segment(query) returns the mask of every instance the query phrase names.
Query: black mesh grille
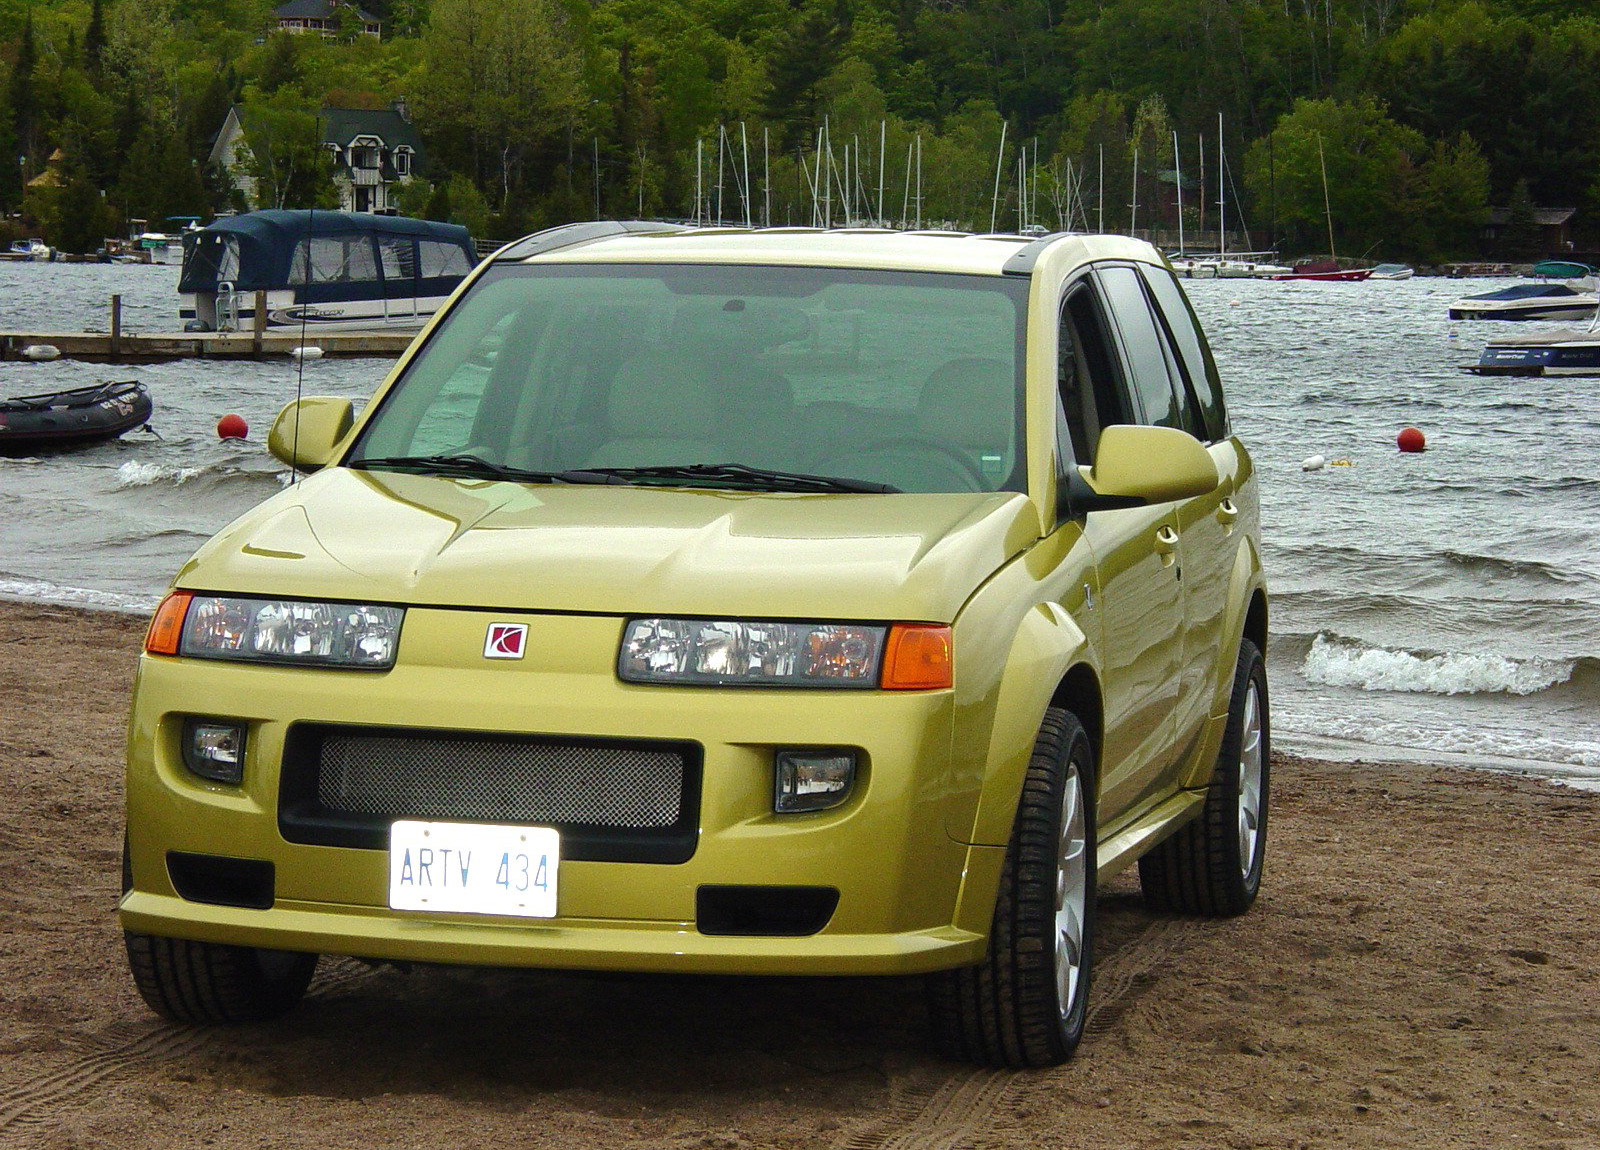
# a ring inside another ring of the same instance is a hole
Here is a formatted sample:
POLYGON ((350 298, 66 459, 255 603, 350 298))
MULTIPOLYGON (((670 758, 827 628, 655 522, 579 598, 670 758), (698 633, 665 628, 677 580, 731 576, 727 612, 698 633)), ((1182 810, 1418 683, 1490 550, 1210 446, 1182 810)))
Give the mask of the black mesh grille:
POLYGON ((636 829, 671 827, 678 822, 682 803, 684 772, 683 755, 661 750, 554 743, 519 743, 484 739, 329 737, 322 742, 317 796, 326 810, 395 817, 461 819, 544 824, 578 824, 636 829))
POLYGON ((585 740, 534 735, 516 736, 471 732, 295 724, 286 738, 280 783, 279 826, 290 842, 386 850, 389 824, 400 817, 552 826, 561 832, 563 859, 677 863, 692 857, 697 843, 702 755, 697 743, 635 740, 585 740))

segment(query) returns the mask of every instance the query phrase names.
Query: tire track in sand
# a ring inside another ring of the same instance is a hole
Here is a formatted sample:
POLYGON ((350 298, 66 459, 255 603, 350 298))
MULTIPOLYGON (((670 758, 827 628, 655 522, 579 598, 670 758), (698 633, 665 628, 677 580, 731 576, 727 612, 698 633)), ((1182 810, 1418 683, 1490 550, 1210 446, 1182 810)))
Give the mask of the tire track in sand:
MULTIPOLYGON (((217 1045, 214 1030, 169 1023, 147 1029, 140 1027, 136 1036, 119 1044, 83 1054, 65 1066, 0 1091, 0 1135, 17 1128, 33 1128, 48 1124, 61 1110, 73 1108, 86 1092, 103 1082, 148 1064, 170 1062, 217 1045)), ((325 959, 308 999, 322 998, 368 978, 378 969, 345 959, 325 959)), ((126 1025, 113 1024, 109 1032, 115 1038, 131 1029, 126 1025)))
MULTIPOLYGON (((866 1128, 845 1136, 838 1144, 841 1150, 951 1150, 975 1144, 1001 1113, 1017 1109, 1029 1097, 1059 1090, 1059 1074, 1070 1073, 1070 1069, 1022 1071, 986 1068, 965 1068, 931 1085, 894 1084, 887 1113, 880 1112, 866 1128)), ((1085 1033, 1091 1036, 1107 1033, 1127 1011, 1129 993, 1150 975, 1190 947, 1202 930, 1196 920, 1165 918, 1152 921, 1096 964, 1085 1033)))

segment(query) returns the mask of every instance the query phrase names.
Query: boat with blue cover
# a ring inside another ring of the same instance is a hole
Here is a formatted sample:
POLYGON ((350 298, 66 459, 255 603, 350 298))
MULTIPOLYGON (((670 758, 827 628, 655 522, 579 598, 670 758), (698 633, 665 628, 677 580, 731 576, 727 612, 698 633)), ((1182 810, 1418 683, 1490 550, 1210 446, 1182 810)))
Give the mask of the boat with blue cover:
POLYGON ((188 331, 249 331, 255 326, 258 294, 264 292, 264 328, 358 329, 419 329, 477 264, 476 251, 465 227, 404 217, 334 211, 269 209, 221 219, 183 236, 183 265, 179 280, 180 318, 188 331))

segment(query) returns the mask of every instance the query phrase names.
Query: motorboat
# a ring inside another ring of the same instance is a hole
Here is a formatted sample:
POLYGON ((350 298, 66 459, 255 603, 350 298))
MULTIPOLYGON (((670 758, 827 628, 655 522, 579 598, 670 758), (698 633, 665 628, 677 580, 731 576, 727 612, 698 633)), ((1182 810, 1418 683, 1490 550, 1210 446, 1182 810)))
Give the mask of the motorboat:
POLYGON ((1546 376, 1600 376, 1600 306, 1586 329, 1531 333, 1527 335, 1490 340, 1481 353, 1478 363, 1466 366, 1466 370, 1486 375, 1546 376))
POLYGON ((49 262, 53 257, 54 251, 39 238, 15 240, 3 254, 6 258, 15 261, 49 262))
POLYGON ((1198 257, 1179 254, 1169 257, 1169 264, 1175 274, 1181 278, 1197 279, 1208 278, 1216 278, 1219 261, 1214 257, 1198 257))
POLYGON ((154 407, 145 386, 137 381, 117 381, 48 393, 0 400, 0 453, 14 454, 18 452, 76 445, 113 438, 147 423, 154 407))
POLYGON ((465 227, 404 217, 334 211, 269 209, 221 219, 183 235, 183 265, 179 280, 180 316, 186 331, 240 331, 254 328, 258 297, 265 305, 263 328, 305 327, 317 330, 420 329, 478 263, 474 246, 465 227))
POLYGON ((183 250, 183 235, 157 232, 145 232, 138 235, 134 241, 138 251, 144 253, 143 260, 153 264, 178 264, 182 262, 183 250))
POLYGON ((1379 263, 1371 269, 1370 279, 1394 281, 1410 279, 1415 275, 1415 269, 1408 265, 1395 263, 1379 263))
POLYGON ((1281 274, 1273 274, 1271 278, 1278 281, 1297 281, 1302 280, 1336 282, 1360 282, 1371 278, 1373 268, 1344 268, 1334 259, 1299 262, 1281 274))
POLYGON ((1451 320, 1569 320, 1583 318, 1595 312, 1600 305, 1600 297, 1579 291, 1565 284, 1524 283, 1495 291, 1464 297, 1449 304, 1448 315, 1451 320))
POLYGON ((1269 257, 1275 253, 1257 253, 1239 252, 1231 255, 1219 261, 1216 271, 1217 278, 1246 278, 1267 279, 1290 272, 1291 268, 1271 261, 1269 257))

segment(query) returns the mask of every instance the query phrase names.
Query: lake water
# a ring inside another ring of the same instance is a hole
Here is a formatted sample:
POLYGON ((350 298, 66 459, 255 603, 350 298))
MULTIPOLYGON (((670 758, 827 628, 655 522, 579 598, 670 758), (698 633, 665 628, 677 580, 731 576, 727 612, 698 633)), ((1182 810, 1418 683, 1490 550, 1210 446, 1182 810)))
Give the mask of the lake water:
MULTIPOLYGON (((1446 761, 1555 775, 1578 785, 1600 786, 1600 380, 1483 378, 1460 371, 1490 336, 1521 327, 1447 321, 1448 301, 1506 281, 1417 279, 1365 284, 1198 281, 1186 285, 1210 336, 1227 386, 1235 429, 1255 456, 1261 478, 1265 564, 1273 598, 1269 657, 1275 737, 1280 748, 1331 756, 1446 761), (1407 424, 1423 429, 1430 448, 1423 454, 1398 453, 1394 436, 1407 424), (1319 471, 1301 469, 1313 454, 1334 462, 1319 471)), ((271 418, 296 393, 297 369, 291 362, 183 362, 159 365, 0 364, 0 395, 17 395, 116 378, 140 378, 153 393, 155 432, 37 461, 0 460, 0 596, 149 611, 190 552, 238 513, 281 488, 285 472, 261 447, 271 418), (232 411, 248 420, 250 443, 219 442, 215 421, 232 411)), ((152 331, 176 328, 176 268, 155 266, 0 264, 0 328, 72 330, 108 326, 108 297, 123 295, 125 327, 152 331)), ((304 365, 304 393, 368 396, 391 365, 386 360, 322 360, 304 365)))

